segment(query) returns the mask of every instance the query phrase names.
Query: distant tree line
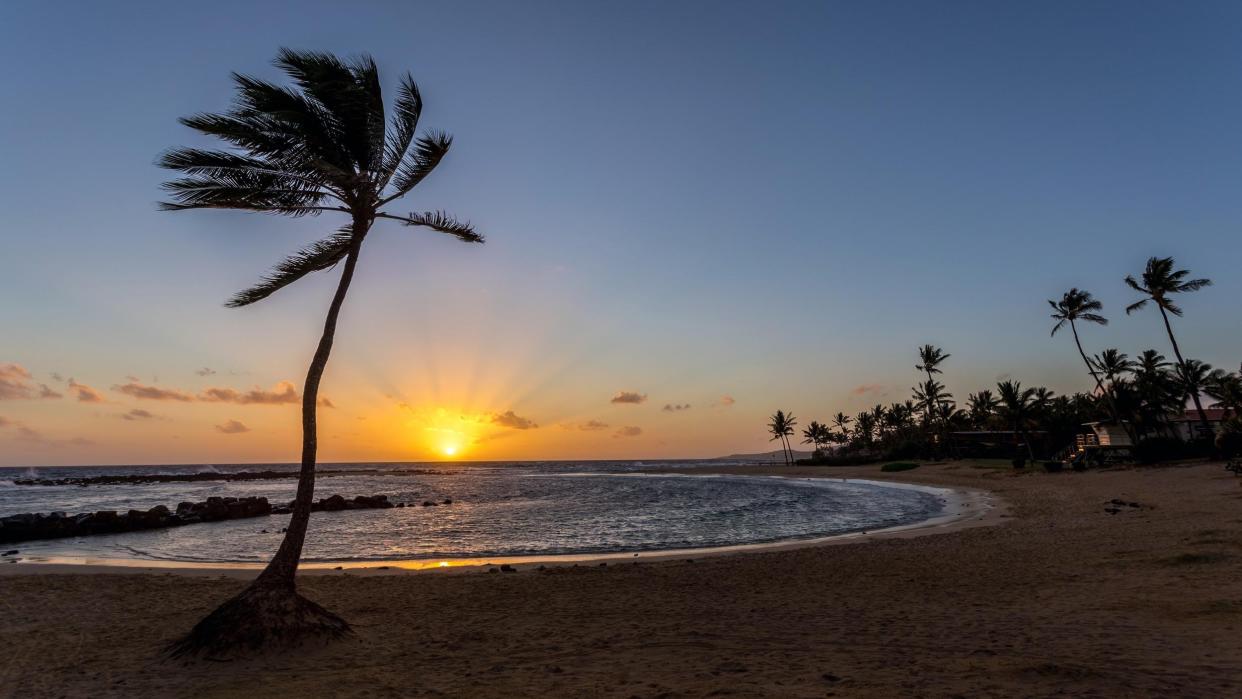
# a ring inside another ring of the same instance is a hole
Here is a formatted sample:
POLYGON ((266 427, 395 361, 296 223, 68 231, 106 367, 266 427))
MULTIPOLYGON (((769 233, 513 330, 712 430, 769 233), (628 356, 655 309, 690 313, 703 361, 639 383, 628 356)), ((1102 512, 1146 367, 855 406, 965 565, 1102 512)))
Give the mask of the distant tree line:
MULTIPOLYGON (((1136 448, 1159 442, 1166 445, 1187 442, 1181 453, 1203 453, 1206 444, 1228 452, 1236 451, 1242 439, 1242 372, 1231 372, 1183 355, 1169 318, 1184 315, 1174 297, 1210 286, 1210 279, 1188 279, 1189 271, 1177 269, 1173 259, 1152 257, 1139 277, 1127 276, 1124 283, 1143 296, 1126 308, 1127 315, 1153 305, 1159 312, 1174 357, 1169 359, 1156 349, 1146 349, 1133 357, 1113 347, 1091 355, 1084 349, 1079 333, 1081 324, 1107 325, 1102 304, 1087 291, 1072 287, 1058 300, 1049 300, 1054 322, 1052 336, 1067 327, 1094 387, 1090 392, 1059 395, 1043 386, 1024 386, 1018 380, 1006 380, 968 395, 961 406, 938 378, 951 355, 930 343, 919 348, 916 369, 922 375, 907 401, 874 406, 851 417, 839 412, 826 424, 814 419, 801 430, 802 443, 811 445, 817 455, 841 458, 870 455, 888 458, 943 458, 957 456, 958 442, 952 435, 968 432, 1006 432, 1018 454, 1030 459, 1051 456, 1069 447, 1088 422, 1111 422, 1126 431, 1136 448), (1186 416, 1188 404, 1193 406, 1198 424, 1187 441, 1175 424, 1186 416), (1212 400, 1208 408, 1223 410, 1223 418, 1214 429, 1204 406, 1204 396, 1212 400)), ((794 461, 789 439, 795 435, 796 417, 778 410, 767 427, 774 441, 780 439, 787 463, 794 461)))

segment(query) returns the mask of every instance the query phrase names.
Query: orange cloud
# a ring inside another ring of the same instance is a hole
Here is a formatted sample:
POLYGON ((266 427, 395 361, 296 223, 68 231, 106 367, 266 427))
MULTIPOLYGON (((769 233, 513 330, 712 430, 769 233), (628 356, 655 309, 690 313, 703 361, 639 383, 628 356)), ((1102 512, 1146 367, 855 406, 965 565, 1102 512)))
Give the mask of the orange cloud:
POLYGON ((68 381, 68 387, 76 393, 76 397, 79 402, 90 403, 102 403, 106 401, 100 393, 88 385, 81 384, 71 377, 68 381))
POLYGON ((643 431, 641 427, 635 426, 625 426, 618 429, 614 434, 614 438, 631 438, 640 436, 643 431))
POLYGON ((524 430, 538 428, 538 425, 531 420, 527 418, 516 415, 513 410, 509 410, 504 413, 494 415, 491 420, 492 424, 495 424, 515 429, 524 430))
POLYGON ((687 403, 688 404, 665 404, 662 409, 662 411, 667 412, 679 412, 691 409, 691 405, 687 403))
POLYGON ((646 402, 648 395, 630 391, 620 391, 611 398, 610 402, 616 404, 640 404, 646 402))
POLYGON ((251 431, 249 427, 236 420, 229 420, 222 424, 215 426, 216 431, 225 434, 239 434, 251 431))
POLYGON ((852 395, 860 396, 872 393, 879 393, 884 388, 882 384, 864 384, 854 387, 851 391, 852 395))
POLYGON ((190 402, 194 399, 191 395, 172 389, 166 389, 154 386, 144 385, 131 378, 129 382, 123 385, 114 385, 111 389, 138 399, 162 401, 190 402))
POLYGON ((156 417, 156 416, 148 411, 141 409, 133 409, 127 413, 120 415, 121 418, 128 421, 132 421, 152 419, 156 417))
POLYGON ((36 398, 51 399, 60 398, 61 395, 44 384, 37 384, 38 392, 29 371, 20 365, 13 363, 0 365, 0 400, 25 399, 36 398))
MULTIPOLYGON (((209 388, 199 394, 199 399, 206 402, 223 402, 244 405, 272 405, 295 404, 299 402, 299 395, 293 384, 287 381, 280 381, 269 391, 265 391, 257 387, 245 392, 240 392, 234 389, 218 387, 209 388)), ((319 403, 325 407, 332 407, 331 402, 326 399, 321 399, 319 403)))

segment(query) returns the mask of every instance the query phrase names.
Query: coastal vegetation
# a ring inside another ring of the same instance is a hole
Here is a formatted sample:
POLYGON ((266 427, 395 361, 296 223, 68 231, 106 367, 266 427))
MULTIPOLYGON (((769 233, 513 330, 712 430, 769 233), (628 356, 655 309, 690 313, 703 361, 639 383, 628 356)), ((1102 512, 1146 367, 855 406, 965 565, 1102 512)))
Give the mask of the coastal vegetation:
POLYGON ((184 175, 163 185, 171 200, 160 205, 163 210, 226 209, 299 217, 339 214, 346 220, 335 232, 282 260, 257 284, 236 294, 226 305, 237 308, 258 302, 309 274, 344 264, 304 384, 302 400, 302 454, 297 493, 286 535, 269 565, 247 588, 208 615, 170 649, 175 656, 198 652, 224 656, 243 648, 297 643, 310 636, 338 637, 350 632, 346 621, 298 594, 294 581, 312 509, 316 466, 318 389, 330 355, 339 316, 357 266, 363 243, 376 221, 385 220, 439 232, 469 243, 483 243, 483 237, 469 224, 440 211, 391 214, 385 208, 408 193, 434 170, 448 152, 453 138, 442 132, 417 133, 424 101, 410 74, 402 76, 391 114, 386 111, 377 64, 368 55, 348 62, 330 54, 282 49, 273 63, 293 82, 289 87, 234 73, 237 98, 227 113, 200 113, 180 120, 185 126, 226 142, 228 149, 177 148, 164 153, 158 164, 184 175))
MULTIPOLYGON (((1159 310, 1175 361, 1169 362, 1158 349, 1144 349, 1134 358, 1117 348, 1106 348, 1089 355, 1079 334, 1080 324, 1107 326, 1103 304, 1088 291, 1072 287, 1058 300, 1050 300, 1053 336, 1067 327, 1092 385, 1087 391, 1060 396, 1044 386, 1024 386, 1019 379, 1007 379, 967 395, 963 409, 938 377, 951 354, 930 343, 917 348, 919 379, 907 401, 878 404, 851 417, 838 412, 827 425, 814 420, 803 430, 803 443, 814 445, 815 453, 809 464, 846 465, 891 459, 985 456, 1010 458, 1017 467, 1042 457, 1048 470, 1059 470, 1062 461, 1081 453, 1076 448, 1092 425, 1110 426, 1127 436, 1129 458, 1150 462, 1210 454, 1229 456, 1242 450, 1242 372, 1231 372, 1183 355, 1169 317, 1184 314, 1171 298, 1210 286, 1210 279, 1188 279, 1190 271, 1178 269, 1172 257, 1151 257, 1139 277, 1127 276, 1124 283, 1144 297, 1126 307, 1127 315, 1152 304, 1159 310)), ((768 429, 773 435, 777 419, 788 417, 779 410, 768 429)))

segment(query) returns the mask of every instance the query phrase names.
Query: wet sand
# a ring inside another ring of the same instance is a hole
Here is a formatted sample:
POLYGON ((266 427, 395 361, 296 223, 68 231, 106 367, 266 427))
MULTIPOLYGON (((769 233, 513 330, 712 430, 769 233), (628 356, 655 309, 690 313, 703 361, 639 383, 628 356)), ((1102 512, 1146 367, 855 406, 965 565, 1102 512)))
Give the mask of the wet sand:
POLYGON ((391 570, 345 571, 303 576, 304 593, 354 622, 357 637, 335 644, 236 662, 166 662, 159 649, 241 586, 253 571, 139 572, 0 563, 0 696, 413 696, 861 696, 1242 697, 1242 482, 1217 464, 1050 475, 956 463, 885 475, 875 467, 718 469, 722 472, 866 478, 988 490, 1006 504, 991 521, 860 539, 846 545, 806 546, 685 559, 577 564, 494 575, 478 568, 414 573, 391 570), (1108 505, 1113 498, 1142 506, 1108 505))

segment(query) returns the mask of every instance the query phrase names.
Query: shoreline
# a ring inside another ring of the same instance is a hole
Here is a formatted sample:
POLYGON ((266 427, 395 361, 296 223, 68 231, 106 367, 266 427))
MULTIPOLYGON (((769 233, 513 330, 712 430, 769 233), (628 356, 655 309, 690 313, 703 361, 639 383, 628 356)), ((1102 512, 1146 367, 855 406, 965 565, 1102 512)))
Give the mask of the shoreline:
MULTIPOLYGON (((1006 464, 961 461, 884 475, 875 467, 833 467, 831 476, 987 491, 1010 509, 1001 526, 961 526, 856 539, 848 545, 812 545, 685 559, 519 569, 516 573, 402 574, 394 570, 299 576, 301 593, 353 624, 352 638, 228 663, 167 661, 164 648, 243 587, 249 574, 153 574, 113 567, 95 575, 73 566, 59 574, 0 575, 1 687, 16 696, 176 697, 387 696, 584 696, 649 699, 732 695, 754 697, 1030 696, 1218 697, 1242 695, 1242 654, 1236 639, 1242 624, 1242 592, 1231 582, 1242 577, 1242 482, 1219 463, 1096 470, 1080 473, 1016 472, 1006 464)), ((823 467, 716 467, 702 471, 796 477, 825 476, 823 467)))
MULTIPOLYGON (((475 572, 482 568, 505 565, 520 569, 541 566, 549 567, 622 562, 657 562, 693 558, 707 558, 850 544, 893 538, 911 538, 981 526, 996 526, 1009 516, 1007 504, 988 491, 975 488, 936 486, 905 481, 850 477, 801 476, 772 474, 770 466, 734 466, 729 473, 707 467, 690 472, 674 470, 602 475, 701 477, 737 476, 868 484, 881 487, 910 489, 930 492, 942 498, 943 508, 939 514, 917 522, 876 529, 802 538, 697 548, 543 555, 381 560, 340 560, 303 562, 297 571, 302 575, 393 575, 436 572, 441 574, 475 572)), ((24 558, 9 565, 0 565, 0 576, 54 574, 157 574, 223 576, 246 579, 258 574, 268 563, 168 561, 146 559, 67 556, 24 558)))

